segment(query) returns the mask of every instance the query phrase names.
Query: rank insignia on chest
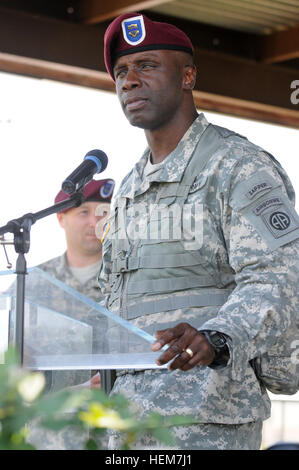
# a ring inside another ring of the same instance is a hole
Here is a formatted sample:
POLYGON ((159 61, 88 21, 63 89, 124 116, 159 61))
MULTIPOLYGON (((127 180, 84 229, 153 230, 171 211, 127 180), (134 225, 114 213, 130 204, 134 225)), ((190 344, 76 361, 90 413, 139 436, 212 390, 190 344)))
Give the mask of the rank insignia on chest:
POLYGON ((134 46, 139 44, 145 39, 146 33, 145 28, 144 21, 142 16, 132 17, 134 18, 125 19, 122 23, 123 37, 127 43, 134 46))

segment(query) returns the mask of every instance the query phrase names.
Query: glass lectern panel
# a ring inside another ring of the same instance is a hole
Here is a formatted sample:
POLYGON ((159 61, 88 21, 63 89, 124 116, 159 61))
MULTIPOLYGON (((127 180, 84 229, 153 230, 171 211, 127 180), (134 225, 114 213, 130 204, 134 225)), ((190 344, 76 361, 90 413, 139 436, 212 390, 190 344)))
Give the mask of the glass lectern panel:
MULTIPOLYGON (((131 323, 110 312, 102 306, 66 285, 38 268, 29 269, 25 285, 24 329, 24 366, 36 370, 86 370, 109 369, 136 369, 157 368, 155 361, 160 354, 151 352, 150 344, 154 342, 154 338, 146 332, 136 327, 131 323)), ((8 272, 0 272, 0 314, 2 323, 7 326, 1 329, 0 345, 8 342, 14 345, 14 338, 16 322, 16 276, 8 272)))

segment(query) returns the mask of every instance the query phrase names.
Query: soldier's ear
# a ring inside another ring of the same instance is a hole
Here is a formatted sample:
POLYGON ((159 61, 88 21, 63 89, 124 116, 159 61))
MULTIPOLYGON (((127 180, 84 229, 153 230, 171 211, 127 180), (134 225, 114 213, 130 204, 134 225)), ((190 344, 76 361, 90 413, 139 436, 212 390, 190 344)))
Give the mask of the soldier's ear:
POLYGON ((187 65, 184 67, 183 82, 183 89, 188 90, 193 90, 194 86, 195 88, 196 78, 196 69, 195 65, 193 65, 189 64, 191 65, 187 65))
POLYGON ((64 215, 66 215, 62 212, 56 214, 57 216, 58 221, 61 227, 64 228, 64 215))

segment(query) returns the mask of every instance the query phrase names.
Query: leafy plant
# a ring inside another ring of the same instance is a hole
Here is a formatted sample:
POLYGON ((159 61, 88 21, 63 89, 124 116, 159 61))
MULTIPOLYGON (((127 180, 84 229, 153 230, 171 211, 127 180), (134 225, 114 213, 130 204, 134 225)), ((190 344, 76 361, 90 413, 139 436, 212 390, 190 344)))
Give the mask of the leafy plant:
POLYGON ((191 417, 170 416, 164 417, 156 413, 152 413, 141 420, 137 411, 123 395, 114 395, 110 397, 102 391, 95 389, 87 389, 74 390, 66 389, 59 392, 44 394, 45 379, 42 372, 31 372, 18 366, 18 359, 15 350, 9 350, 6 354, 5 364, 0 366, 0 449, 15 450, 36 449, 29 441, 30 427, 28 423, 38 421, 39 426, 56 431, 62 430, 68 427, 75 430, 89 431, 89 436, 85 444, 86 449, 94 450, 98 448, 99 442, 109 428, 121 432, 124 438, 123 449, 128 449, 143 433, 149 433, 164 444, 168 446, 176 445, 170 427, 193 423, 191 417))

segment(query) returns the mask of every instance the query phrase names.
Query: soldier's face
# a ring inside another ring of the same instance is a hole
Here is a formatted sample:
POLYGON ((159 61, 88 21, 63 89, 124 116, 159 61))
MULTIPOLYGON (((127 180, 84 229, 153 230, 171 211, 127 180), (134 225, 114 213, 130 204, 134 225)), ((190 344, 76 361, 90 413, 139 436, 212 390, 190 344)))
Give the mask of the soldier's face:
POLYGON ((79 207, 71 209, 65 213, 58 213, 58 219, 61 226, 65 231, 66 240, 67 244, 67 248, 83 255, 91 256, 92 255, 101 252, 101 243, 99 239, 96 235, 96 227, 106 215, 106 211, 109 210, 109 205, 105 203, 95 202, 86 202, 79 207), (105 210, 101 210, 103 205, 105 210))
POLYGON ((117 59, 114 68, 114 74, 116 82, 116 90, 123 110, 127 118, 132 125, 145 129, 152 130, 160 128, 171 120, 182 106, 184 90, 184 73, 186 65, 190 60, 189 55, 178 51, 170 51, 158 50, 154 51, 141 52, 124 56, 117 59))

